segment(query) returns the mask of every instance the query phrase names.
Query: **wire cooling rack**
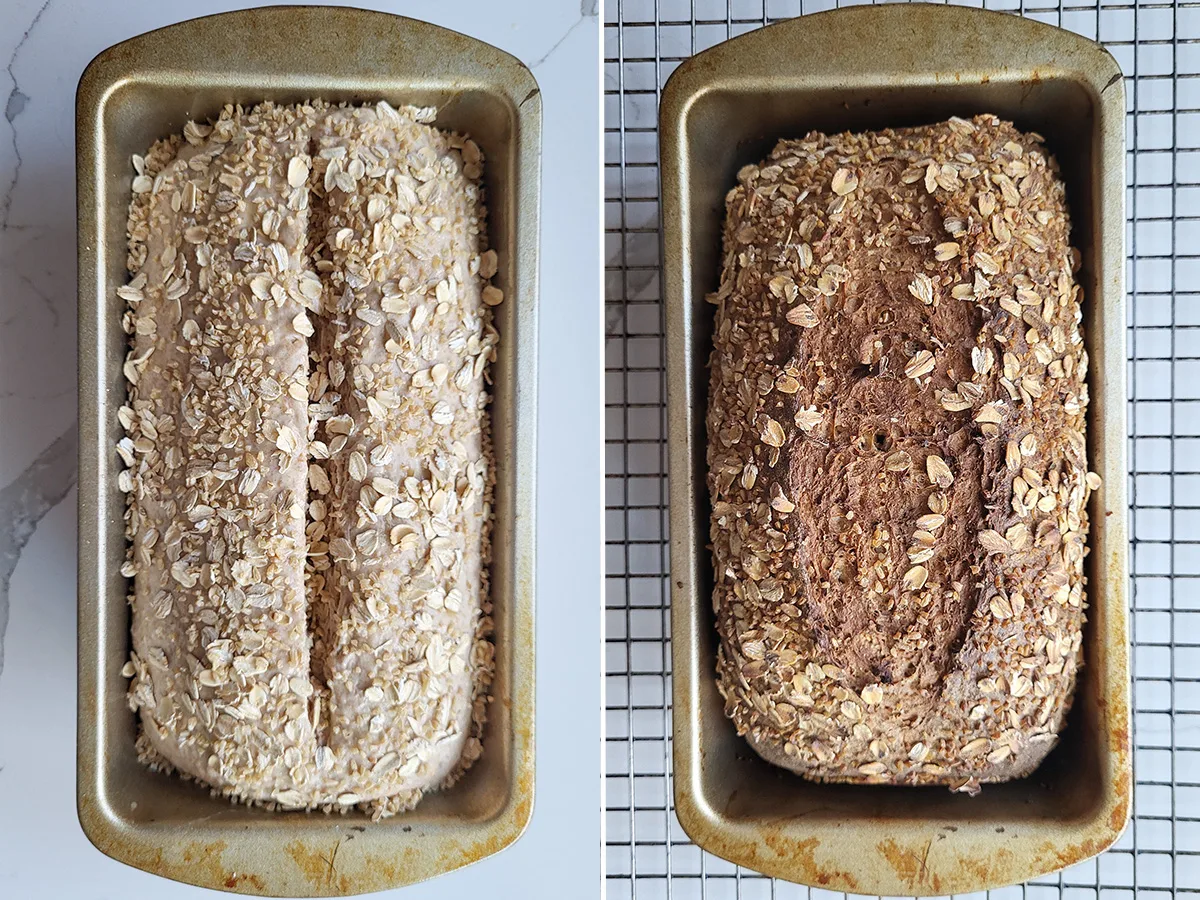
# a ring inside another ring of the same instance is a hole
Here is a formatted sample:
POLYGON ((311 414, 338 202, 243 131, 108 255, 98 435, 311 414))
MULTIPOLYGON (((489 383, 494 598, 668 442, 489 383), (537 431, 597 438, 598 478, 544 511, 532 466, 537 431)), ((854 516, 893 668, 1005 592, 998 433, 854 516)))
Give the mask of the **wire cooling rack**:
MULTIPOLYGON (((988 892, 994 898, 1119 898, 1200 895, 1200 2, 1149 3, 1100 0, 1094 4, 987 1, 984 5, 1041 20, 1101 41, 1121 64, 1127 82, 1130 495, 1135 769, 1134 819, 1122 839, 1101 857, 1024 885, 988 892)), ((716 43, 781 19, 848 4, 827 0, 609 0, 605 5, 606 431, 606 881, 609 900, 831 897, 832 893, 768 879, 702 852, 683 834, 673 811, 664 358, 658 223, 657 108, 662 86, 680 61, 716 43)))

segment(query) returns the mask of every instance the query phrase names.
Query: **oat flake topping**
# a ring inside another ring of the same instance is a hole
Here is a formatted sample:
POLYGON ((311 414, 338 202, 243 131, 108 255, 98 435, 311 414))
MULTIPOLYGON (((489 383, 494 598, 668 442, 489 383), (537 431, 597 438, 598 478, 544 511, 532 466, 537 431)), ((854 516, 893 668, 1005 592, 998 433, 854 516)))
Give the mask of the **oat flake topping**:
POLYGON ((131 706, 140 713, 142 758, 204 782, 234 799, 289 808, 370 809, 377 817, 412 807, 426 790, 451 783, 478 758, 493 663, 487 577, 492 485, 486 379, 497 341, 490 309, 504 298, 488 281, 498 266, 484 234, 481 151, 470 139, 435 129, 431 109, 311 104, 225 108, 214 124, 193 123, 134 160, 136 175, 129 219, 129 283, 117 291, 127 305, 129 399, 120 412, 130 555, 123 572, 133 579, 133 655, 127 667, 131 706))
POLYGON ((719 687, 736 727, 766 759, 817 780, 946 785, 965 791, 1029 773, 1048 752, 1064 722, 1081 658, 1088 495, 1100 482, 1087 468, 1084 430, 1088 357, 1082 344, 1078 254, 1070 248, 1065 189, 1040 138, 987 115, 922 127, 781 141, 763 163, 744 167, 727 199, 723 267, 716 308, 708 429, 719 687))

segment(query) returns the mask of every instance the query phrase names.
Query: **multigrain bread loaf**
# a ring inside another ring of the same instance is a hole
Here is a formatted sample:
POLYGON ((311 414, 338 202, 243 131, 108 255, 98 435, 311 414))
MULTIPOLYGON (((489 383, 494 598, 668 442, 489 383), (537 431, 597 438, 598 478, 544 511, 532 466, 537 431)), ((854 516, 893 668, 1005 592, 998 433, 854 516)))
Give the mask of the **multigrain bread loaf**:
POLYGON ((124 571, 134 579, 130 705, 141 714, 143 758, 189 775, 236 799, 293 808, 369 808, 379 816, 413 806, 424 791, 453 781, 477 758, 493 661, 487 578, 491 480, 484 374, 497 340, 488 307, 503 298, 487 281, 497 267, 483 232, 479 149, 467 139, 432 128, 433 110, 264 104, 251 110, 229 106, 212 127, 189 123, 182 138, 159 142, 137 166, 129 226, 131 282, 118 293, 130 303, 129 403, 120 410, 131 555, 124 571))
POLYGON ((1026 775, 1046 757, 1064 723, 1081 658, 1088 495, 1099 479, 1087 470, 1084 435, 1087 360, 1063 184, 1040 139, 988 115, 922 127, 781 141, 763 164, 744 167, 727 199, 723 267, 717 305, 707 424, 720 688, 737 729, 763 758, 817 781, 946 785, 963 790, 1026 775))

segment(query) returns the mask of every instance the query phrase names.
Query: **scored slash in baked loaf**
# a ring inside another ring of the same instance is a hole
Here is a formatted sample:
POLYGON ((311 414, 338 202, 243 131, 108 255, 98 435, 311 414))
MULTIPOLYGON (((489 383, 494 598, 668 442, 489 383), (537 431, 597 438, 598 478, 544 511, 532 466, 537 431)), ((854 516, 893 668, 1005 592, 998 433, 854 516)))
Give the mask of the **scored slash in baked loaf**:
POLYGON ((134 579, 130 701, 142 720, 142 757, 187 774, 236 799, 295 808, 364 806, 379 816, 414 806, 423 791, 453 782, 478 756, 493 659, 487 577, 492 480, 484 376, 497 340, 488 307, 502 298, 487 282, 497 267, 482 230, 481 155, 473 141, 432 127, 433 109, 331 106, 316 102, 294 106, 227 107, 212 127, 189 123, 182 137, 158 143, 138 166, 129 221, 131 282, 118 292, 130 305, 129 401, 120 411, 131 551, 124 573, 134 579))
POLYGON ((715 329, 707 426, 720 690, 737 729, 763 758, 818 781, 949 785, 962 790, 1026 775, 1045 758, 1065 720, 1081 658, 1088 495, 1100 482, 1087 468, 1084 435, 1087 358, 1082 342, 1078 256, 1069 246, 1065 189, 1040 139, 988 114, 922 127, 781 141, 763 164, 744 167, 729 195, 715 329))

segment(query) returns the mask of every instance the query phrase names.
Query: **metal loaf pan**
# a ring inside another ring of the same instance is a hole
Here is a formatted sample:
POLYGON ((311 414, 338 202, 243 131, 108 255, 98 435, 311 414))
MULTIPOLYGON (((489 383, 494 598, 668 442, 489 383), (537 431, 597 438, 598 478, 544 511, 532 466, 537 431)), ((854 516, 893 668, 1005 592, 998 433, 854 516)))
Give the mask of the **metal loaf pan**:
POLYGON ((932 895, 975 891, 1037 877, 1095 855, 1116 841, 1127 821, 1131 783, 1127 617, 1124 233, 1124 95, 1120 69, 1102 48, 1073 34, 1014 16, 963 8, 925 5, 880 5, 825 12, 764 28, 698 54, 675 71, 663 93, 660 115, 669 423, 675 802, 683 829, 702 848, 740 865, 795 882, 870 895, 932 895), (705 417, 713 311, 703 298, 718 285, 724 198, 740 166, 763 159, 779 137, 919 124, 990 111, 1044 135, 1065 176, 1073 219, 1073 241, 1083 254, 1084 334, 1091 355, 1088 436, 1091 467, 1103 476, 1103 487, 1092 496, 1085 662, 1063 741, 1033 776, 985 788, 974 798, 939 789, 815 784, 761 761, 725 717, 715 681, 716 635, 711 603, 712 573, 707 543, 710 507, 705 485, 705 417))
POLYGON ((379 890, 419 881, 492 855, 517 840, 531 817, 534 786, 534 513, 537 267, 541 105, 537 84, 524 64, 488 44, 430 24, 382 13, 318 7, 277 7, 226 13, 167 27, 118 44, 97 56, 83 74, 77 93, 77 142, 80 372, 78 814, 87 837, 105 854, 148 872, 206 887, 263 895, 336 896, 379 890), (117 408, 124 400, 122 306, 114 291, 127 280, 125 227, 131 188, 131 155, 182 129, 187 119, 213 117, 225 103, 293 102, 310 99, 438 106, 438 126, 469 133, 484 149, 490 238, 500 257, 498 283, 508 299, 496 311, 501 341, 495 366, 492 414, 497 476, 492 581, 497 666, 482 758, 454 788, 427 796, 414 811, 372 824, 361 812, 341 816, 263 811, 214 798, 201 786, 149 771, 135 759, 135 721, 125 702, 127 682, 119 673, 129 651, 128 585, 119 571, 125 553, 124 500, 117 487, 117 408))

